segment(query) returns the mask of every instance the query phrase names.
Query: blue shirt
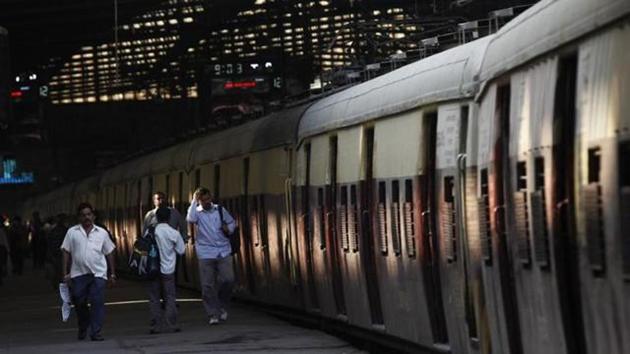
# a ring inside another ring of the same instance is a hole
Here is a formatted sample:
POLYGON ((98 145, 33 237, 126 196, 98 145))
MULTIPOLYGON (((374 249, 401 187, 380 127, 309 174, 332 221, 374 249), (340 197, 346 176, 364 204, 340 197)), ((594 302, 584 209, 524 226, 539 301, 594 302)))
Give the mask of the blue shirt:
MULTIPOLYGON (((212 259, 223 258, 231 255, 231 247, 228 237, 223 233, 221 221, 218 208, 219 206, 213 203, 210 210, 204 210, 194 199, 188 209, 186 220, 190 223, 194 223, 196 228, 195 247, 198 259, 212 259)), ((225 208, 223 208, 223 220, 227 225, 230 233, 234 232, 235 226, 235 222, 233 218, 225 208)))

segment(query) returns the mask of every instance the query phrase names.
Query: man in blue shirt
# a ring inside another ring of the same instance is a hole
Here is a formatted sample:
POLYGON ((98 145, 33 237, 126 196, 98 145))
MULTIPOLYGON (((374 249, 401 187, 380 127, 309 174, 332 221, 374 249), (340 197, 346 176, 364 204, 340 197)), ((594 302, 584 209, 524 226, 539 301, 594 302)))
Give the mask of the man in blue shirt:
POLYGON ((218 209, 223 207, 215 203, 208 188, 200 187, 195 192, 187 213, 187 221, 195 225, 196 231, 195 249, 199 263, 200 277, 204 307, 209 318, 209 325, 219 324, 219 320, 227 320, 227 312, 234 282, 234 273, 232 263, 232 252, 228 235, 234 232, 236 224, 233 218, 224 208, 222 212, 223 216, 223 222, 218 209))

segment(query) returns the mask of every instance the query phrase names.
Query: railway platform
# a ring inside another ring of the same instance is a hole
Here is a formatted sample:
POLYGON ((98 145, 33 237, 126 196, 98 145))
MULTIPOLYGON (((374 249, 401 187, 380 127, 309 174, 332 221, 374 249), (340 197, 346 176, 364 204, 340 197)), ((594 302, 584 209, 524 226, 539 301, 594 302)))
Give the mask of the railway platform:
POLYGON ((77 341, 76 315, 72 309, 71 318, 65 323, 61 321, 60 301, 58 293, 45 278, 43 270, 29 270, 20 276, 10 276, 0 288, 0 353, 208 353, 340 353, 354 354, 363 352, 344 341, 320 331, 298 327, 257 310, 253 306, 235 303, 227 321, 218 325, 208 326, 198 292, 178 289, 179 323, 183 331, 177 333, 149 334, 149 314, 146 292, 142 282, 120 279, 115 287, 106 289, 106 316, 103 332, 104 342, 77 341))

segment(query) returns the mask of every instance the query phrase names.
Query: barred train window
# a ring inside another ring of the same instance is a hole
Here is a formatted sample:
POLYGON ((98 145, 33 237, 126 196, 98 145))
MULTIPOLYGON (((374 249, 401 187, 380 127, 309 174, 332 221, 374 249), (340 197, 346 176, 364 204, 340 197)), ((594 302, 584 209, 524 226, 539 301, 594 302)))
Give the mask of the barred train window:
POLYGON ((386 186, 385 182, 379 182, 378 187, 378 204, 377 209, 378 231, 380 243, 380 250, 383 255, 386 255, 388 251, 387 240, 387 224, 386 201, 386 186))

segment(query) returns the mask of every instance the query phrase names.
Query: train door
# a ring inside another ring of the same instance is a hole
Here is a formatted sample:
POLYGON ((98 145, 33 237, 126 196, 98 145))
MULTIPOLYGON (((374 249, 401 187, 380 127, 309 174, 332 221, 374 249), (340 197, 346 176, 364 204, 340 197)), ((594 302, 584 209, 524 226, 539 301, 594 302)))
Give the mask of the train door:
POLYGON ((495 111, 495 129, 494 157, 491 168, 492 173, 489 180, 489 196, 492 213, 490 218, 492 227, 491 231, 497 251, 496 264, 498 268, 502 309, 505 319, 504 323, 507 334, 508 346, 511 354, 518 354, 522 352, 520 336, 520 326, 513 267, 510 247, 508 243, 506 203, 510 202, 509 187, 505 182, 510 180, 510 160, 509 156, 510 132, 510 109, 511 91, 509 83, 504 83, 497 88, 495 111))
POLYGON ((431 323, 433 336, 435 344, 445 344, 449 342, 442 295, 442 287, 440 275, 438 233, 436 232, 437 210, 435 190, 436 166, 437 111, 427 113, 423 115, 424 133, 422 139, 424 143, 425 163, 424 174, 421 178, 421 196, 422 222, 421 226, 422 234, 422 248, 421 261, 429 314, 431 318, 431 323))
POLYGON ((577 63, 577 53, 560 59, 559 63, 555 97, 554 116, 553 179, 553 203, 555 207, 552 225, 554 232, 554 253, 556 269, 555 273, 566 344, 568 353, 584 353, 585 347, 583 323, 581 305, 581 294, 579 276, 578 242, 575 226, 574 168, 575 158, 575 122, 577 63))
POLYGON ((250 246, 251 240, 251 228, 248 216, 249 183, 250 169, 250 159, 248 157, 243 159, 243 171, 242 192, 238 207, 238 212, 241 225, 240 226, 240 230, 242 241, 241 252, 238 254, 239 262, 245 266, 241 266, 242 275, 246 276, 247 280, 247 286, 251 293, 254 294, 256 285, 253 270, 252 250, 250 246))
MULTIPOLYGON (((178 179, 177 184, 178 185, 177 192, 176 203, 174 207, 178 210, 182 218, 186 219, 187 211, 186 202, 187 196, 184 195, 184 172, 179 171, 178 175, 178 179)), ((189 272, 188 265, 186 261, 186 255, 185 253, 182 255, 178 255, 177 260, 179 268, 182 272, 184 282, 189 284, 189 272)), ((187 228, 187 223, 184 219, 183 221, 187 228)))
POLYGON ((374 142, 374 127, 365 129, 364 134, 365 178, 361 183, 361 238, 363 249, 361 254, 362 268, 365 273, 366 283, 368 290, 368 297, 372 324, 377 325, 383 325, 384 323, 379 285, 376 262, 376 252, 375 241, 377 233, 374 231, 378 229, 373 225, 375 205, 377 201, 374 194, 375 184, 373 174, 374 142))
POLYGON ((341 270, 340 253, 342 249, 341 245, 338 239, 339 235, 337 228, 337 211, 336 207, 337 193, 337 169, 338 143, 337 136, 332 136, 329 143, 330 147, 329 151, 330 155, 329 164, 330 182, 326 187, 325 209, 326 217, 325 225, 326 227, 326 236, 328 240, 328 260, 332 274, 333 290, 337 314, 342 315, 346 315, 346 308, 341 270))
POLYGON ((306 255, 306 264, 307 272, 308 292, 310 300, 310 305, 312 309, 318 309, 320 308, 315 281, 313 258, 313 237, 312 215, 310 203, 311 186, 310 185, 311 163, 311 144, 306 144, 304 148, 305 158, 305 183, 302 187, 301 193, 302 211, 303 220, 302 224, 303 228, 302 233, 304 240, 306 255))

